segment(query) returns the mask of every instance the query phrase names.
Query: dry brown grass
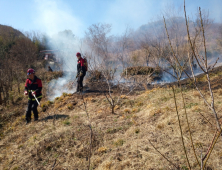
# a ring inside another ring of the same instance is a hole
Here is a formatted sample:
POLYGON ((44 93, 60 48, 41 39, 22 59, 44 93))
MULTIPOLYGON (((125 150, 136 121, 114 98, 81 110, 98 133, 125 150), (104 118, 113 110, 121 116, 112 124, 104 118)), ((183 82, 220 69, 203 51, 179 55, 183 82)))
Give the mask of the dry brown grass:
POLYGON ((105 147, 100 147, 98 150, 99 153, 106 153, 107 152, 107 148, 105 147))
POLYGON ((125 108, 124 111, 126 113, 130 113, 131 111, 131 109, 127 108, 125 108))
MULTIPOLYGON (((85 101, 87 101, 87 109, 93 128, 94 133, 93 142, 93 151, 91 169, 96 169, 100 170, 109 169, 169 169, 173 167, 156 152, 148 142, 147 139, 151 140, 154 145, 165 155, 177 165, 186 166, 186 162, 182 148, 181 141, 174 103, 170 89, 165 89, 157 88, 134 96, 133 106, 129 105, 116 106, 114 115, 109 112, 109 104, 101 101, 105 100, 104 96, 97 96, 94 101, 93 97, 88 96, 85 101)), ((40 112, 40 122, 33 122, 25 127, 24 117, 19 117, 5 128, 4 132, 4 136, 0 143, 0 162, 3 168, 15 167, 26 169, 50 169, 56 159, 58 164, 55 168, 59 169, 70 168, 87 169, 89 141, 89 131, 87 119, 82 100, 73 96, 64 94, 62 97, 57 98, 52 105, 43 100, 48 108, 46 112, 40 112), (49 113, 51 117, 56 114, 62 116, 55 120, 51 119, 45 120, 49 113), (75 100, 75 104, 71 103, 75 100)), ((190 90, 185 93, 187 111, 197 155, 200 156, 201 148, 206 152, 213 136, 214 130, 209 123, 204 120, 202 116, 198 114, 199 110, 210 122, 214 123, 214 119, 202 101, 197 100, 198 95, 194 95, 194 91, 190 90)), ((181 97, 179 93, 176 93, 182 127, 184 134, 185 144, 188 150, 188 155, 193 169, 198 169, 195 163, 195 159, 192 151, 181 97)), ((222 145, 222 141, 219 139, 209 161, 210 168, 219 169, 222 167, 221 155, 222 145)), ((221 100, 218 92, 216 102, 221 100)))
POLYGON ((218 92, 219 96, 222 96, 222 90, 221 88, 218 92))
POLYGON ((119 97, 122 99, 128 99, 129 97, 130 96, 122 95, 119 97))
POLYGON ((194 97, 196 97, 200 98, 201 96, 199 92, 198 91, 194 91, 193 94, 194 97))

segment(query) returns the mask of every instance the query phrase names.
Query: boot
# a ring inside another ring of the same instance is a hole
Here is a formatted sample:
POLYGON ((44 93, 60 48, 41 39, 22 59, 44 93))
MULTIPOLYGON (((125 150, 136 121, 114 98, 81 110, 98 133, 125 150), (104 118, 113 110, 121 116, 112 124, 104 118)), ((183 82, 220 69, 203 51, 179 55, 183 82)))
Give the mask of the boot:
POLYGON ((79 94, 80 92, 81 91, 77 91, 72 94, 79 94))
POLYGON ((28 125, 31 121, 30 120, 26 120, 26 125, 28 125))

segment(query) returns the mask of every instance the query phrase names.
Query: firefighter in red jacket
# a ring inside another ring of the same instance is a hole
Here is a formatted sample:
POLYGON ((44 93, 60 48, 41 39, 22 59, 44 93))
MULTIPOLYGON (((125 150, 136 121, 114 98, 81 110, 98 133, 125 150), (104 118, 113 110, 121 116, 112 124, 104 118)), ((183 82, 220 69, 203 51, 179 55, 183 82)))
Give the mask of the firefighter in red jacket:
POLYGON ((26 80, 25 87, 24 95, 28 95, 28 106, 26 112, 26 124, 30 123, 31 119, 31 110, 33 110, 34 116, 34 120, 37 121, 38 119, 38 113, 37 109, 38 103, 35 98, 34 95, 35 95, 39 103, 42 97, 42 91, 41 93, 42 87, 42 83, 41 79, 39 79, 36 75, 35 77, 35 73, 34 69, 31 68, 27 70, 28 79, 26 80))
POLYGON ((77 88, 76 92, 79 93, 77 92, 82 92, 83 90, 83 81, 84 77, 86 74, 87 69, 87 65, 85 59, 84 60, 81 56, 81 53, 78 52, 76 55, 78 59, 77 64, 77 74, 76 78, 78 78, 77 83, 77 88))

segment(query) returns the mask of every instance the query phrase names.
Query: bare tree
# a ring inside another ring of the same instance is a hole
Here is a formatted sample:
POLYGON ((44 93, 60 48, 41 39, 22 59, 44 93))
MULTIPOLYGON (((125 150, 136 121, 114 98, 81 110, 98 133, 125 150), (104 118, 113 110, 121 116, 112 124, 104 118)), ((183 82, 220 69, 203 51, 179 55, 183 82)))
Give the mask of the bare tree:
POLYGON ((108 58, 109 60, 110 52, 109 47, 111 43, 112 36, 109 36, 109 34, 111 30, 111 25, 109 24, 105 24, 97 23, 99 24, 94 24, 88 28, 88 30, 86 33, 86 41, 89 46, 90 46, 92 50, 93 48, 93 52, 102 60, 106 62, 104 63, 107 64, 108 58))
POLYGON ((133 32, 134 31, 127 26, 124 32, 121 36, 113 38, 112 45, 112 52, 115 57, 115 59, 121 63, 123 69, 125 69, 128 65, 128 61, 130 53, 131 52, 134 50, 134 44, 133 40, 131 36, 133 32))
MULTIPOLYGON (((196 89, 199 93, 205 103, 208 107, 213 113, 215 117, 215 121, 216 123, 215 127, 217 127, 217 131, 214 136, 210 145, 207 152, 203 158, 202 155, 202 151, 201 154, 201 159, 199 162, 194 146, 192 138, 192 135, 190 131, 189 122, 185 105, 185 100, 183 96, 182 87, 181 88, 180 78, 177 73, 177 80, 180 87, 181 95, 184 107, 185 114, 191 142, 193 151, 196 159, 197 164, 198 163, 201 170, 205 170, 206 164, 215 145, 218 139, 221 134, 222 129, 221 129, 217 114, 217 112, 214 103, 214 97, 211 85, 210 75, 209 74, 210 72, 217 62, 217 60, 214 65, 208 65, 208 59, 205 32, 203 19, 200 7, 199 10, 200 28, 203 42, 202 44, 203 48, 203 51, 198 52, 200 51, 195 48, 197 47, 191 39, 189 24, 188 19, 186 15, 185 0, 184 1, 184 10, 187 32, 187 38, 189 45, 190 49, 192 50, 192 54, 198 65, 203 72, 207 79, 211 101, 207 100, 207 98, 202 92, 199 87, 198 87, 196 78, 194 72, 191 57, 188 52, 187 59, 188 57, 188 65, 192 75, 190 76, 188 72, 183 66, 180 62, 179 58, 176 52, 177 48, 175 48, 174 49, 172 40, 170 38, 168 30, 166 24, 165 17, 164 19, 165 27, 173 57, 178 66, 187 76, 193 83, 196 89)), ((189 169, 191 169, 191 165, 188 156, 187 150, 185 146, 183 133, 182 131, 179 113, 178 115, 177 100, 175 94, 174 88, 172 87, 174 94, 175 107, 176 109, 181 135, 181 137, 184 153, 186 157, 187 162, 189 169)))

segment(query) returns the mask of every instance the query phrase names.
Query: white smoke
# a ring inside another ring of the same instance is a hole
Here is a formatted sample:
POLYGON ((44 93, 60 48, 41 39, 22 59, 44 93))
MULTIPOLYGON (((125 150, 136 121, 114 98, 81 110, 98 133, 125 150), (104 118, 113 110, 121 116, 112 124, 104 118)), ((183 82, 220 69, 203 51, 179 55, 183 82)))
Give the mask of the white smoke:
POLYGON ((76 87, 77 83, 76 84, 77 66, 77 60, 76 53, 81 51, 85 47, 82 47, 79 39, 75 37, 71 30, 66 30, 64 31, 58 33, 58 34, 51 36, 50 40, 49 45, 51 49, 56 49, 55 56, 61 66, 60 68, 63 72, 63 77, 57 79, 50 82, 48 87, 50 92, 48 96, 49 99, 52 100, 57 97, 61 96, 64 93, 73 93, 76 91, 76 87))
POLYGON ((52 100, 57 97, 61 96, 64 93, 71 93, 75 92, 76 87, 76 83, 74 83, 75 78, 77 73, 77 63, 76 54, 78 51, 78 42, 71 34, 66 36, 63 34, 64 32, 61 34, 63 35, 57 35, 52 37, 50 42, 49 45, 52 49, 56 49, 55 56, 58 62, 61 66, 61 68, 63 72, 63 77, 56 79, 58 80, 53 80, 50 82, 48 87, 50 92, 48 96, 49 99, 52 100))
POLYGON ((72 30, 76 36, 84 33, 83 26, 83 24, 80 19, 77 15, 73 15, 72 9, 67 4, 62 1, 58 0, 49 0, 43 1, 35 0, 35 14, 34 23, 37 27, 41 26, 41 30, 44 30, 49 36, 56 34, 61 31, 66 30, 72 30))
POLYGON ((79 49, 83 48, 80 43, 80 40, 78 39, 78 35, 82 35, 84 30, 82 29, 83 25, 79 18, 77 16, 73 15, 72 11, 68 5, 62 1, 58 0, 36 1, 35 0, 36 8, 36 12, 35 25, 41 25, 43 29, 49 37, 49 40, 47 44, 50 50, 56 50, 52 53, 54 53, 57 61, 62 66, 58 68, 63 71, 63 77, 51 81, 48 86, 48 92, 47 96, 50 101, 60 96, 64 93, 71 93, 75 92, 76 88, 75 78, 77 71, 77 62, 76 53, 82 51, 79 49))
MULTIPOLYGON (((61 96, 63 92, 70 93, 75 92, 75 87, 67 88, 67 84, 72 83, 75 79, 77 62, 75 54, 78 52, 86 51, 86 46, 80 43, 80 41, 77 37, 83 35, 87 28, 83 23, 79 17, 82 14, 75 15, 69 6, 63 1, 59 0, 55 0, 39 1, 35 0, 36 8, 36 12, 35 25, 41 25, 43 30, 45 30, 48 35, 50 35, 50 41, 49 43, 50 49, 58 50, 57 57, 62 64, 62 69, 65 75, 57 80, 53 80, 49 85, 49 91, 53 91, 53 93, 50 93, 49 99, 52 100, 56 97, 61 96)), ((126 0, 119 1, 115 1, 108 6, 104 11, 104 15, 100 16, 101 21, 112 24, 114 32, 117 34, 122 31, 120 30, 125 30, 125 25, 130 23, 130 26, 136 26, 133 28, 137 28, 144 23, 146 23, 151 18, 147 18, 160 11, 163 6, 157 8, 154 1, 139 0, 139 3, 132 1, 130 3, 126 0)), ((163 81, 173 81, 172 78, 165 75, 163 81)), ((87 13, 86 9, 83 13, 87 13)), ((161 2, 166 2, 162 0, 161 2)))

